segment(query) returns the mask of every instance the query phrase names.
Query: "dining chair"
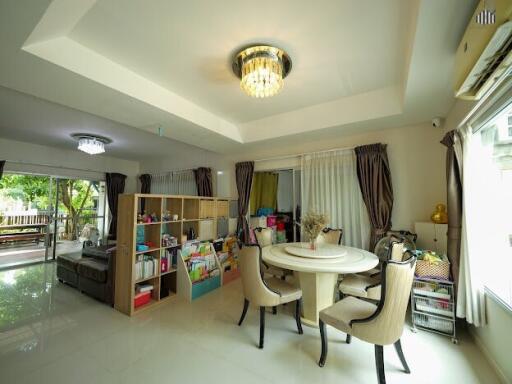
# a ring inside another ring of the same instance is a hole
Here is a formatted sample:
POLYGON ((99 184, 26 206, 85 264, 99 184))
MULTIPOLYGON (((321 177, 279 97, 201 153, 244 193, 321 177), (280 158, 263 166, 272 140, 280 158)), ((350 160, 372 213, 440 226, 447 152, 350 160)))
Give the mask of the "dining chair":
POLYGON ((343 233, 343 229, 333 229, 328 227, 323 229, 317 238, 317 244, 328 244, 341 245, 343 233))
POLYGON ((319 366, 323 367, 326 361, 328 345, 326 328, 326 324, 331 326, 347 334, 345 343, 350 344, 352 336, 369 343, 374 344, 377 377, 379 384, 386 384, 383 355, 383 346, 393 344, 400 359, 406 373, 411 373, 402 350, 400 339, 403 332, 404 322, 414 275, 416 261, 416 257, 412 256, 405 261, 389 260, 383 264, 382 275, 382 296, 378 305, 353 297, 347 297, 330 306, 319 313, 319 325, 322 345, 319 366))
MULTIPOLYGON (((399 231, 388 231, 387 234, 389 235, 389 249, 391 246, 394 242, 403 243, 404 245, 402 251, 404 252, 406 248, 405 241, 405 236, 412 235, 416 236, 408 231, 401 230, 399 231)), ((380 260, 378 265, 370 270, 358 273, 359 275, 370 276, 379 276, 381 271, 382 263, 389 259, 389 253, 386 256, 386 260, 380 260)))
MULTIPOLYGON (((378 301, 381 297, 381 273, 380 272, 370 275, 356 274, 352 274, 345 276, 339 285, 338 290, 340 294, 339 298, 346 296, 351 296, 378 301)), ((404 253, 404 242, 395 241, 390 244, 387 260, 402 261, 404 253)))
MULTIPOLYGON (((257 243, 261 248, 272 245, 272 228, 266 228, 256 227, 254 231, 257 243)), ((277 267, 267 265, 262 259, 261 264, 261 270, 266 274, 280 278, 285 281, 286 276, 294 275, 292 271, 277 267)))
POLYGON ((241 274, 244 298, 244 307, 238 325, 241 326, 246 315, 250 303, 259 307, 260 317, 260 327, 259 348, 262 349, 264 345, 265 315, 265 308, 270 307, 274 308, 279 305, 295 301, 295 317, 298 333, 303 334, 302 326, 300 316, 302 301, 302 290, 282 280, 273 277, 263 280, 260 269, 260 263, 261 255, 260 248, 256 245, 245 245, 241 250, 239 256, 239 263, 241 274))

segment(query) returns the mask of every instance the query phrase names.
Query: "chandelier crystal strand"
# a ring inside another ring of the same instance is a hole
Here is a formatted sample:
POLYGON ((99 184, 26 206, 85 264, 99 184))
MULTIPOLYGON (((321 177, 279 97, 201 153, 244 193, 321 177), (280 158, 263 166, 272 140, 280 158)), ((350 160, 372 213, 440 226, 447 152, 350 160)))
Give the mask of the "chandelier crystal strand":
POLYGON ((79 140, 78 149, 84 152, 92 155, 96 154, 103 153, 105 152, 104 145, 104 143, 93 138, 82 138, 80 139, 79 140))
POLYGON ((284 75, 283 70, 282 51, 278 48, 267 46, 255 46, 247 49, 239 53, 241 67, 240 69, 241 81, 240 86, 248 95, 258 98, 270 97, 276 95, 283 87, 283 79, 284 75))

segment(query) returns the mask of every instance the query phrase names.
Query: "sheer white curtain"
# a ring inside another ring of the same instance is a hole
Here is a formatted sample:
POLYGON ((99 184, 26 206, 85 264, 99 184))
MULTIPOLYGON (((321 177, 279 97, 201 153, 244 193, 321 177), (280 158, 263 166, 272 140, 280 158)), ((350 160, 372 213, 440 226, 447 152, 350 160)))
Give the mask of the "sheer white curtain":
POLYGON ((184 170, 180 171, 175 171, 159 174, 151 175, 151 193, 158 194, 188 195, 198 195, 197 187, 193 170, 184 170))
MULTIPOLYGON (((457 316, 466 319, 469 323, 479 326, 485 324, 485 313, 483 263, 487 241, 483 241, 482 225, 485 225, 493 221, 480 222, 480 216, 484 213, 480 207, 482 203, 482 193, 486 186, 481 177, 481 173, 487 166, 482 163, 482 169, 479 164, 479 155, 483 155, 479 146, 479 137, 473 134, 470 126, 461 131, 463 140, 462 159, 463 208, 461 232, 461 247, 459 281, 457 296, 457 316)), ((481 161, 486 162, 483 156, 481 161)))
POLYGON ((301 182, 302 204, 303 213, 310 211, 328 214, 330 221, 329 227, 343 229, 343 244, 350 246, 367 249, 370 231, 370 225, 366 207, 362 198, 357 176, 356 163, 356 158, 354 150, 345 150, 329 151, 305 155, 301 157, 302 177, 301 182))

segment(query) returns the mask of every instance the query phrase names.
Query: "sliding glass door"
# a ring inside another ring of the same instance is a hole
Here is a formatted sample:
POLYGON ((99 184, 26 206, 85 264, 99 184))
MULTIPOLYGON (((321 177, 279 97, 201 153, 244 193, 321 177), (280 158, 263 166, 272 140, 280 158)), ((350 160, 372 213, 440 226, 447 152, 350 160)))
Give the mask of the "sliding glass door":
POLYGON ((85 242, 91 245, 96 245, 105 241, 107 237, 108 209, 104 181, 62 178, 53 176, 15 173, 5 173, 0 181, 0 269, 30 263, 55 260, 58 255, 67 253, 80 252, 85 242))
POLYGON ((45 260, 47 256, 47 246, 51 239, 49 228, 52 214, 52 177, 45 175, 39 175, 16 173, 5 173, 0 181, 0 268, 5 268, 17 265, 45 260))
POLYGON ((49 251, 48 259, 55 259, 57 255, 68 253, 79 252, 83 247, 85 242, 89 245, 97 245, 105 241, 107 236, 107 202, 104 181, 93 181, 89 180, 56 178, 55 183, 55 202, 53 210, 51 230, 53 237, 49 251))

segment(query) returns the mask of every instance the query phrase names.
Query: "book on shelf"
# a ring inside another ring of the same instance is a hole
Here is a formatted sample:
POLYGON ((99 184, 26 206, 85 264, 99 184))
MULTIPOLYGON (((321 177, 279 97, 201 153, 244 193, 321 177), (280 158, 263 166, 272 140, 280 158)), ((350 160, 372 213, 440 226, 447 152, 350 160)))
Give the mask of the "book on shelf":
POLYGON ((162 251, 160 262, 161 264, 161 272, 164 273, 168 271, 172 268, 176 269, 177 265, 177 258, 178 250, 177 248, 174 248, 170 249, 166 249, 162 251))
POLYGON ((154 286, 151 284, 137 284, 136 287, 136 292, 139 293, 147 292, 153 290, 154 286))
POLYGON ((211 242, 196 242, 185 243, 181 251, 181 255, 185 263, 191 282, 195 283, 220 274, 215 256, 215 251, 211 242))
POLYGON ((156 261, 154 257, 149 255, 138 255, 135 264, 135 276, 136 280, 138 280, 156 275, 157 270, 157 266, 156 261))

